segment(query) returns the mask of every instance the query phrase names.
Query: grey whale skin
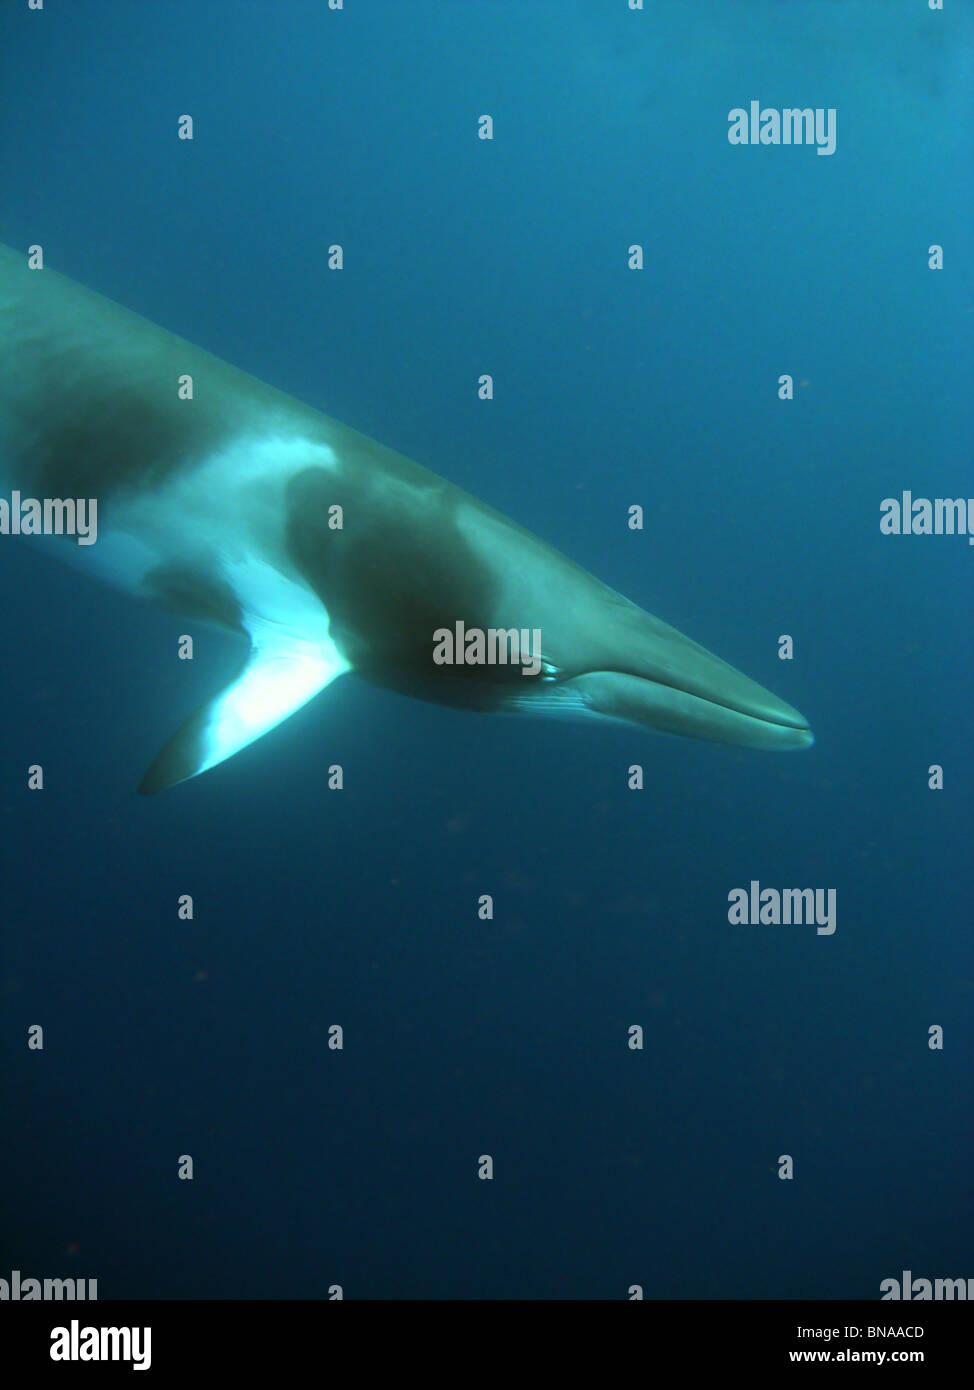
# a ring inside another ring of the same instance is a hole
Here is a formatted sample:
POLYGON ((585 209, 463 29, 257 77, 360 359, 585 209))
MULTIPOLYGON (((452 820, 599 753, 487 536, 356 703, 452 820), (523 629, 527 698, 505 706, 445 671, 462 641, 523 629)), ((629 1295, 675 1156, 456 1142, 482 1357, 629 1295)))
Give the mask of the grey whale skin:
POLYGON ((139 790, 152 793, 210 769, 272 728, 346 671, 413 697, 472 710, 592 714, 715 742, 778 750, 807 748, 814 740, 806 721, 795 709, 668 625, 619 595, 546 543, 437 475, 52 270, 29 269, 25 253, 0 246, 0 482, 25 497, 98 499, 98 541, 82 549, 63 539, 55 547, 113 583, 250 638, 250 655, 236 679, 186 721, 149 766, 139 790), (541 629, 542 670, 531 677, 513 665, 436 665, 433 632, 458 624, 481 629, 541 629), (176 385, 185 374, 193 379, 193 400, 179 399, 176 385))

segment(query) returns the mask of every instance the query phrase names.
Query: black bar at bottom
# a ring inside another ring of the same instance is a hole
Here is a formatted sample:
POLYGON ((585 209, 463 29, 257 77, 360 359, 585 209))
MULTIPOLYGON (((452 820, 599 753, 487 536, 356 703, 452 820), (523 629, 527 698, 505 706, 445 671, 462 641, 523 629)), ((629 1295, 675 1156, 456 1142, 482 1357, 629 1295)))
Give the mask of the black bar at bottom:
POLYGON ((168 1382, 185 1373, 219 1371, 221 1380, 237 1372, 251 1376, 283 1366, 337 1370, 336 1355, 373 1375, 386 1363, 398 1381, 402 1376, 489 1374, 531 1373, 524 1352, 548 1379, 564 1361, 576 1375, 582 1370, 578 1357, 595 1356, 603 1376, 621 1370, 632 1356, 650 1378, 657 1371, 748 1373, 756 1369, 780 1373, 801 1365, 859 1365, 964 1372, 973 1323, 966 1303, 829 1301, 801 1302, 471 1302, 267 1301, 142 1302, 105 1300, 97 1302, 0 1302, 0 1335, 5 1368, 32 1377, 49 1375, 64 1384, 93 1367, 101 1374, 139 1370, 168 1382))

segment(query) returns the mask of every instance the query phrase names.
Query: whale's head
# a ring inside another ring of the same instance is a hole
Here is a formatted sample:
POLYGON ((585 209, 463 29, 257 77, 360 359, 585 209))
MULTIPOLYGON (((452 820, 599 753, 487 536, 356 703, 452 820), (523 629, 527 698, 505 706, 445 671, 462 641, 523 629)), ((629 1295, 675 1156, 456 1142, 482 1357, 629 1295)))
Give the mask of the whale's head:
POLYGON ((548 544, 431 475, 387 478, 372 471, 336 477, 311 468, 290 486, 289 533, 292 558, 327 608, 335 636, 351 666, 373 682, 428 700, 470 709, 601 716, 693 738, 757 748, 784 750, 809 747, 814 740, 807 722, 797 710, 670 626, 615 592, 548 544), (330 533, 322 524, 328 500, 347 497, 344 530, 330 533))
POLYGON ((670 640, 656 645, 656 660, 620 660, 616 669, 608 666, 567 675, 552 672, 538 698, 544 704, 640 725, 662 732, 714 742, 775 751, 797 750, 811 747, 815 738, 805 718, 796 709, 674 630, 670 640))

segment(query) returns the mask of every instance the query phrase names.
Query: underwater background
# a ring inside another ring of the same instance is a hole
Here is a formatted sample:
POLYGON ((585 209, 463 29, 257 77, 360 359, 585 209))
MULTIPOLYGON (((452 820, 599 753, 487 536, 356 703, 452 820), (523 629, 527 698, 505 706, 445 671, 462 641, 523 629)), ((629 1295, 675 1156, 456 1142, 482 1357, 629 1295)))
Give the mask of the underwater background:
POLYGON ((477 716, 405 700, 347 677, 216 771, 150 800, 134 788, 168 735, 238 667, 239 645, 201 627, 192 664, 174 656, 185 622, 0 536, 0 881, 2 885, 2 1275, 97 1277, 100 1298, 323 1297, 337 1284, 348 1298, 627 1298, 877 1298, 884 1277, 972 1277, 971 577, 974 553, 964 537, 882 536, 884 497, 967 497, 972 477, 974 6, 949 0, 942 14, 903 0, 691 0, 630 11, 624 0, 349 1, 337 12, 314 0, 92 0, 35 11, 9 0, 0 7, 0 241, 44 245, 46 263, 465 486, 803 711, 818 737, 810 752, 775 755, 671 739, 620 724, 477 716), (750 103, 837 108, 836 152, 729 145, 727 112, 750 103), (728 892, 750 882, 837 890, 837 931, 728 923, 728 892), (26 766, 44 764, 44 792, 26 791, 26 766), (477 399, 480 373, 494 375, 495 399, 477 399), (778 400, 780 374, 795 376, 795 400, 778 400), (46 1046, 29 1052, 26 1029, 40 1022, 46 1046), (344 270, 326 268, 331 243, 345 248, 344 270), (194 116, 193 142, 175 136, 181 114, 194 116), (193 894, 194 920, 177 919, 181 893, 193 894))

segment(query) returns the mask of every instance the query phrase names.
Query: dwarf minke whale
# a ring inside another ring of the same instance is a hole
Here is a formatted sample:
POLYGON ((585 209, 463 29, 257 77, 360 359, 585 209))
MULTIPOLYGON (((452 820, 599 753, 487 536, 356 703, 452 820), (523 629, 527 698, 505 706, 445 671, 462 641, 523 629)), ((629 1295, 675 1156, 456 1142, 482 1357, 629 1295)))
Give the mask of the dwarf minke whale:
POLYGON ((139 790, 153 793, 212 768, 270 730, 346 671, 406 695, 469 710, 591 714, 714 742, 777 750, 808 748, 813 735, 800 713, 693 641, 612 590, 552 547, 459 488, 394 451, 250 376, 49 268, 30 270, 26 254, 0 246, 0 484, 27 497, 97 499, 98 543, 81 548, 65 536, 55 546, 107 580, 249 639, 249 654, 237 677, 182 724, 151 763, 139 790), (538 632, 541 652, 531 675, 514 663, 434 661, 435 634, 443 631, 538 632))

